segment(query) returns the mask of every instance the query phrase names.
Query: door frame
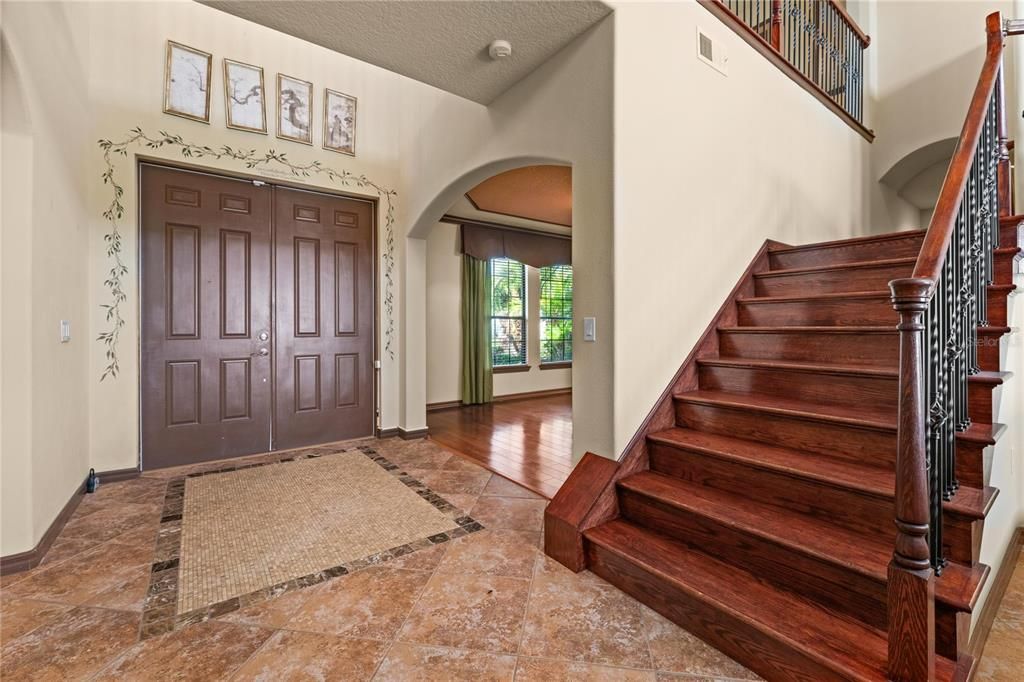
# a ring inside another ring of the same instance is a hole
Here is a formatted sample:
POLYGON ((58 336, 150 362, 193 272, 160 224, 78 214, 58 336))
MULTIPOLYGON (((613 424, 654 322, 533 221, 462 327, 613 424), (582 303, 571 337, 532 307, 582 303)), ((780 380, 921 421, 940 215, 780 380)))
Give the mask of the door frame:
MULTIPOLYGON (((381 330, 380 317, 381 303, 379 295, 381 285, 380 280, 379 198, 344 191, 314 187, 298 182, 180 162, 175 160, 135 154, 135 171, 136 221, 135 232, 136 244, 135 255, 137 298, 135 307, 138 339, 136 358, 139 370, 136 384, 137 452, 137 468, 141 471, 145 470, 142 442, 142 302, 143 282, 142 259, 142 203, 141 198, 142 166, 146 165, 169 170, 188 172, 230 180, 238 180, 266 186, 274 186, 344 199, 364 202, 370 205, 372 230, 371 238, 372 250, 371 282, 374 307, 373 342, 372 421, 370 425, 371 435, 376 436, 380 433, 381 403, 380 387, 383 368, 380 353, 381 330)), ((271 255, 271 284, 276 279, 276 229, 272 222, 270 231, 271 255)), ((271 383, 271 437, 273 440, 273 425, 276 418, 276 382, 271 383)), ((276 329, 276 292, 271 285, 270 329, 276 329)), ((271 375, 276 376, 277 367, 276 358, 271 357, 271 375)))

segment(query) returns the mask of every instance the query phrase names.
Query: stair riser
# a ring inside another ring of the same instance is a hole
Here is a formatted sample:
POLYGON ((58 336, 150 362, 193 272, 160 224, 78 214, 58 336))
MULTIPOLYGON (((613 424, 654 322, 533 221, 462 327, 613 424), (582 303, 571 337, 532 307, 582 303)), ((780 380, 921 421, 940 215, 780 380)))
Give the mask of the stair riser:
POLYGON ((781 269, 826 266, 853 262, 910 257, 917 257, 923 240, 923 234, 919 233, 905 238, 883 240, 852 245, 813 248, 784 253, 770 253, 769 261, 771 269, 781 269))
POLYGON ((1000 225, 1000 242, 999 246, 1004 247, 1013 247, 1018 246, 1019 234, 1020 229, 1016 223, 1000 225))
POLYGON ((720 458, 696 451, 688 451, 652 441, 649 448, 651 470, 727 492, 742 490, 745 496, 754 501, 767 503, 832 522, 858 532, 895 536, 892 499, 827 485, 817 481, 782 474, 720 458))
POLYGON ((1008 317, 1008 298, 1005 293, 1000 290, 993 290, 990 288, 988 293, 987 302, 987 315, 990 325, 995 326, 1006 326, 1008 317))
POLYGON ((699 370, 700 389, 731 391, 739 393, 756 393, 811 402, 839 405, 860 405, 869 404, 896 409, 898 390, 896 377, 861 376, 848 374, 832 374, 824 372, 809 372, 779 369, 763 369, 710 366, 704 365, 699 370))
POLYGON ((1015 254, 1011 253, 997 253, 995 256, 994 282, 997 284, 1013 284, 1013 266, 1015 254))
POLYGON ((888 284, 891 280, 911 276, 913 269, 913 263, 906 264, 851 268, 820 271, 797 274, 755 276, 755 296, 784 296, 888 290, 888 284))
POLYGON ((707 598, 685 591, 666 581, 659 575, 648 571, 593 543, 587 542, 587 562, 589 570, 673 622, 679 625, 756 673, 768 679, 784 679, 796 682, 848 682, 849 678, 839 673, 780 638, 775 638, 752 626, 745 620, 719 608, 707 598))
POLYGON ((885 586, 883 581, 871 579, 839 565, 795 552, 783 546, 690 511, 668 506, 623 489, 619 495, 620 511, 626 519, 687 543, 725 562, 738 565, 779 586, 799 593, 835 611, 845 613, 873 627, 884 628, 886 623, 885 586))
POLYGON ((844 334, 789 332, 774 332, 760 333, 719 331, 720 355, 727 358, 740 358, 842 364, 870 367, 898 368, 898 339, 896 333, 886 334, 844 334))
POLYGON ((976 563, 980 560, 980 547, 984 526, 984 520, 975 520, 958 517, 953 521, 947 513, 944 517, 943 532, 943 542, 946 547, 946 557, 959 562, 971 564, 976 563))
MULTIPOLYGON (((650 467, 653 471, 728 492, 742 490, 751 500, 774 505, 828 521, 865 534, 895 538, 893 498, 827 484, 814 480, 774 472, 700 452, 681 449, 652 440, 649 444, 650 467)), ((948 548, 946 557, 965 563, 976 561, 977 543, 980 530, 973 519, 964 517, 947 510, 944 514, 944 540, 948 548)))
POLYGON ((957 478, 962 485, 978 488, 984 487, 984 446, 978 443, 958 441, 957 447, 956 470, 957 478))
POLYGON ((980 368, 985 371, 1001 371, 1001 335, 979 333, 978 338, 978 360, 980 368))
POLYGON ((798 449, 846 458, 858 462, 884 467, 894 467, 896 442, 896 431, 868 429, 846 425, 757 412, 750 410, 676 401, 676 420, 679 425, 697 430, 748 439, 798 449))
POLYGON ((999 387, 994 384, 975 382, 968 382, 968 404, 969 416, 972 422, 991 424, 993 421, 995 390, 999 387))
POLYGON ((738 306, 738 324, 742 326, 824 326, 897 324, 898 320, 890 301, 886 298, 856 298, 852 299, 833 299, 770 303, 741 302, 738 306))

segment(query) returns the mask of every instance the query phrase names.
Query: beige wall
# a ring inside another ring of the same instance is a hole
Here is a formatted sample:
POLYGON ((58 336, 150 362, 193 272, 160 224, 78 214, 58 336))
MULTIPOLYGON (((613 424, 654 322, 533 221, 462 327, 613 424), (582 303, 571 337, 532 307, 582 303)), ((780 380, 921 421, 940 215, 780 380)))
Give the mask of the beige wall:
MULTIPOLYGON (((427 368, 427 404, 461 400, 460 364, 461 360, 461 256, 459 249, 459 229, 457 225, 439 222, 431 231, 426 241, 427 255, 426 288, 427 341, 426 346, 427 368)), ((526 265, 527 281, 527 315, 528 363, 532 368, 527 372, 494 374, 494 396, 564 388, 571 386, 571 369, 541 369, 539 361, 540 347, 539 294, 540 274, 538 269, 526 265)))
MULTIPOLYGON (((482 180, 510 167, 549 162, 573 165, 573 223, 574 312, 577 322, 586 315, 598 318, 598 340, 593 343, 577 343, 574 349, 573 385, 574 457, 578 460, 586 450, 612 457, 612 355, 614 340, 612 218, 613 194, 612 169, 612 62, 616 36, 613 16, 591 29, 490 105, 483 119, 444 120, 446 134, 439 144, 409 160, 420 181, 406 198, 415 216, 409 241, 423 241, 455 200, 482 180), (458 169, 454 172, 439 172, 437 167, 458 169)), ((406 428, 425 427, 426 366, 422 362, 404 375, 406 398, 406 428)), ((425 307, 410 306, 404 312, 405 338, 421 352, 426 345, 425 307)), ((426 287, 425 264, 411 264, 406 269, 410 300, 420 300, 426 287), (423 280, 408 276, 414 269, 423 280)))
POLYGON ((869 144, 696 3, 622 3, 616 5, 615 94, 615 347, 614 376, 615 452, 621 452, 766 237, 795 244, 853 236, 870 231, 862 198, 866 191, 869 144), (696 26, 709 30, 729 55, 729 76, 724 76, 696 59, 696 26))
POLYGON ((912 0, 860 0, 851 4, 851 10, 865 25, 873 40, 867 54, 868 84, 868 121, 878 134, 871 150, 871 189, 870 193, 872 229, 879 232, 910 227, 928 227, 920 221, 930 215, 919 213, 897 195, 896 190, 878 182, 897 162, 921 148, 939 141, 957 138, 984 59, 985 45, 985 16, 998 10, 1008 17, 1013 15, 1012 1, 980 2, 969 0, 951 0, 929 3, 912 0))
MULTIPOLYGON (((4 97, 28 112, 4 121, 4 196, 32 197, 31 203, 4 201, 3 268, 3 453, 3 555, 32 548, 91 465, 100 471, 133 467, 138 460, 138 295, 135 154, 181 161, 178 149, 132 149, 114 167, 124 189, 124 259, 128 266, 124 329, 119 347, 120 377, 99 382, 106 358, 95 336, 107 327, 100 305, 109 301, 103 281, 110 266, 102 241, 108 227, 101 217, 112 196, 100 179, 103 165, 97 138, 123 139, 136 125, 153 137, 163 130, 202 146, 285 151, 294 163, 319 162, 360 175, 395 190, 394 355, 382 355, 381 426, 414 429, 425 426, 426 379, 425 316, 426 233, 415 225, 436 223, 431 206, 445 192, 458 194, 496 170, 546 160, 573 163, 579 195, 575 213, 588 232, 575 256, 587 278, 578 293, 585 310, 601 315, 610 328, 610 261, 605 254, 611 222, 611 20, 589 32, 488 107, 185 0, 157 2, 3 3, 4 97), (222 61, 224 57, 263 66, 269 91, 278 71, 313 81, 318 110, 325 85, 359 97, 358 157, 352 158, 320 150, 320 126, 314 126, 314 147, 282 141, 270 137, 226 129, 223 123, 222 61), (214 53, 211 126, 161 114, 165 41, 169 38, 214 53), (56 345, 58 319, 71 319, 74 338, 69 345, 56 345), (10 225, 24 222, 25 232, 10 232, 10 225)), ((594 449, 609 450, 611 394, 590 378, 591 396, 574 407, 594 449)), ((598 378, 610 374, 610 339, 577 359, 598 378)), ((216 170, 247 172, 240 162, 207 158, 189 161, 216 170)), ((296 179, 314 188, 339 189, 330 180, 314 177, 296 179)), ((279 172, 249 171, 275 180, 279 172)), ((367 195, 368 189, 348 187, 347 191, 367 195)))
POLYGON ((88 195, 81 178, 88 172, 88 149, 78 142, 92 134, 87 105, 87 74, 75 58, 89 47, 89 34, 67 30, 83 21, 82 7, 43 5, 36 9, 39 25, 49 27, 47 40, 8 31, 8 24, 18 22, 20 7, 3 6, 3 214, 2 245, 3 339, 0 366, 3 376, 2 401, 2 520, 0 552, 6 554, 31 548, 85 477, 89 467, 87 363, 91 337, 88 322, 88 231, 85 218, 88 195), (64 318, 72 322, 72 342, 59 344, 59 321, 64 318), (39 65, 27 71, 26 64, 39 65))

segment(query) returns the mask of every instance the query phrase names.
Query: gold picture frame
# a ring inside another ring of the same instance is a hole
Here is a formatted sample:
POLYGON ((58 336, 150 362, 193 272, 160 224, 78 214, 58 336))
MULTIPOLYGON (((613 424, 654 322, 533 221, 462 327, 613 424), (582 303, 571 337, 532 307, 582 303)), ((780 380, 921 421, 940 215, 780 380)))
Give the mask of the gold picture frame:
POLYGON ((166 47, 163 112, 168 114, 210 124, 210 104, 212 68, 212 54, 168 39, 166 47), (201 66, 200 61, 206 62, 201 66))
POLYGON ((309 145, 313 145, 312 136, 313 83, 278 72, 277 77, 277 85, 276 136, 281 139, 309 145), (288 100, 285 101, 286 92, 288 100), (288 115, 284 115, 287 109, 288 115))
POLYGON ((223 58, 223 69, 225 108, 225 123, 228 128, 243 131, 267 135, 266 100, 266 94, 263 68, 235 60, 223 58), (253 97, 258 101, 259 125, 246 125, 244 118, 254 116, 253 97), (232 71, 239 73, 247 72, 253 77, 237 85, 232 71), (252 82, 258 78, 258 83, 252 82))
POLYGON ((356 156, 357 107, 357 98, 348 94, 325 88, 324 100, 323 139, 322 145, 324 149, 351 156, 356 156))

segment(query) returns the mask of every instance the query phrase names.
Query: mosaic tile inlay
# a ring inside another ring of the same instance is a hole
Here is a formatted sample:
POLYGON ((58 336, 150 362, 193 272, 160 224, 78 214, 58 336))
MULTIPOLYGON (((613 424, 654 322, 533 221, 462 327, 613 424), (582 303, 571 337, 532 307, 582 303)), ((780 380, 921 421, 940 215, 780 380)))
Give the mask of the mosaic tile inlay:
POLYGON ((481 530, 483 526, 367 445, 353 448, 327 447, 284 453, 278 458, 184 475, 168 481, 148 591, 141 616, 143 639, 217 617, 291 591, 316 584, 481 530))

